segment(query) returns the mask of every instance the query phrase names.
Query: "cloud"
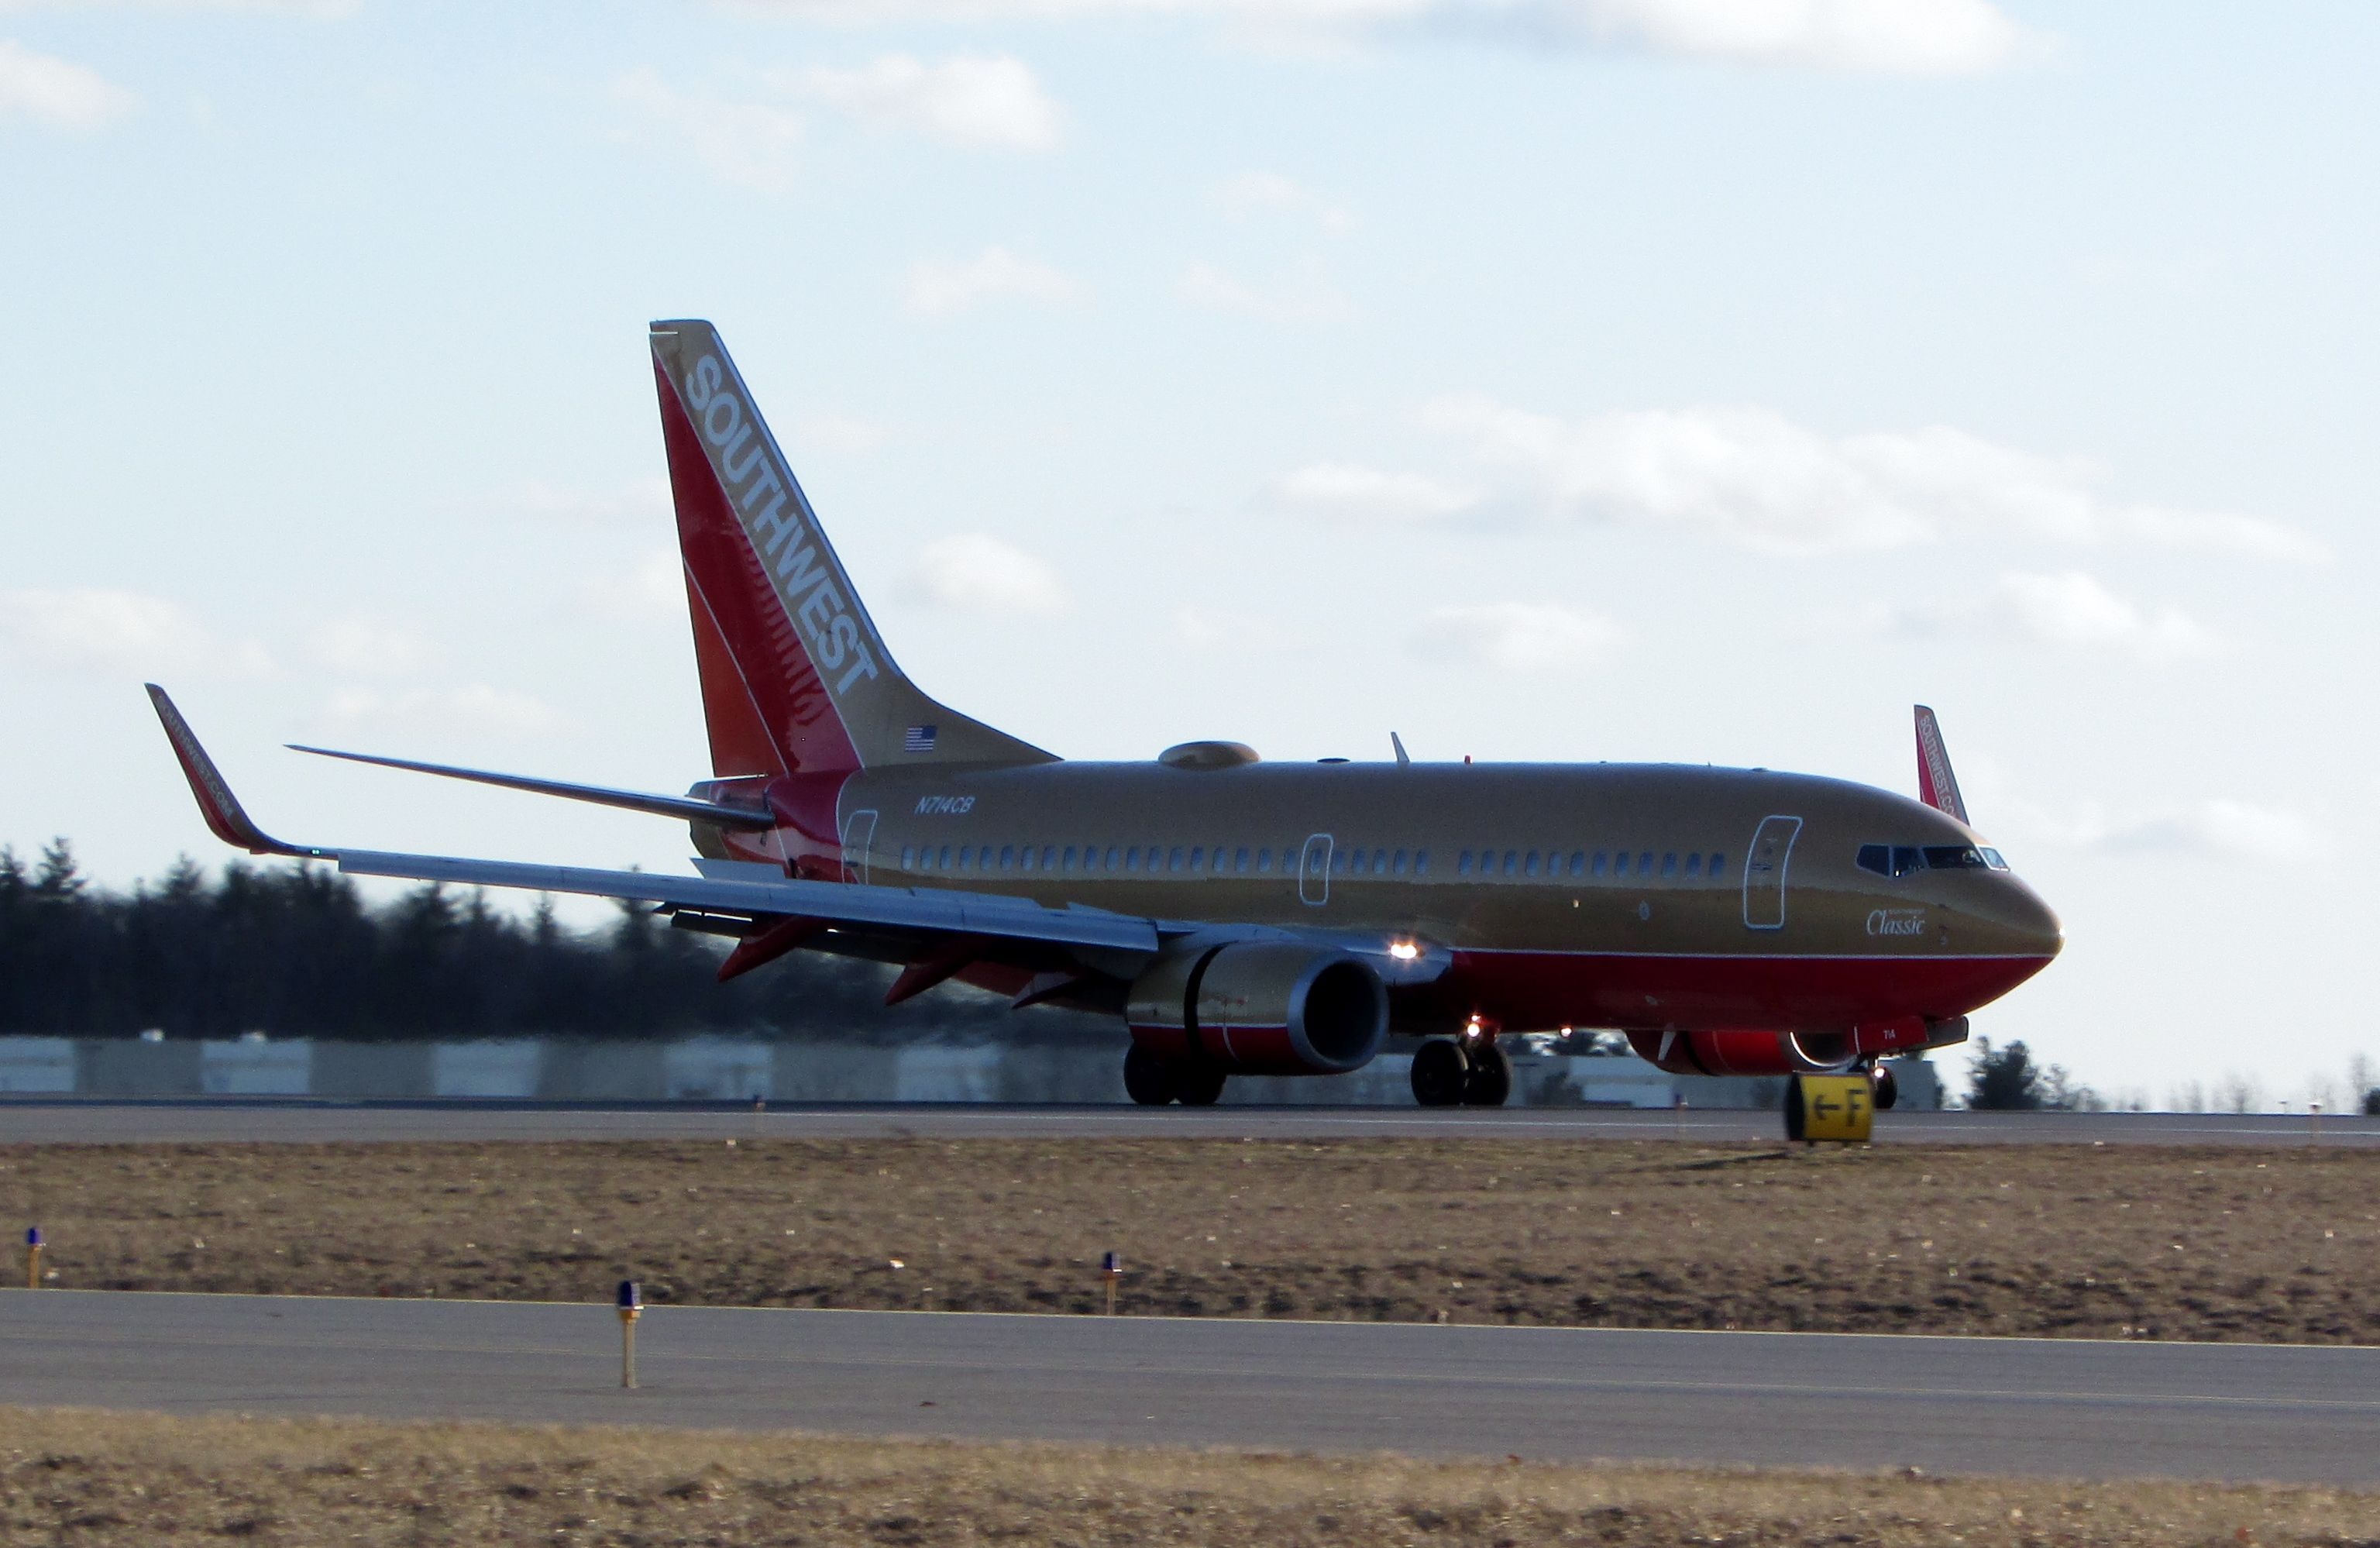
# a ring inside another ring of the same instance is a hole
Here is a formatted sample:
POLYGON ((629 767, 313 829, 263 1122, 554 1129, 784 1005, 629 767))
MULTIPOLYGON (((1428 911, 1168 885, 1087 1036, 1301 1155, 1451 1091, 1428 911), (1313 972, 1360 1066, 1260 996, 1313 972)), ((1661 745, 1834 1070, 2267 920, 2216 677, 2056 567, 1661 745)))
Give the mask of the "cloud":
POLYGON ((437 654, 435 648, 411 629, 351 617, 315 629, 308 640, 309 664, 327 666, 341 673, 393 676, 412 674, 433 662, 437 654))
POLYGON ((1975 632, 2021 639, 2058 648, 2112 652, 2155 664, 2195 659, 2219 654, 2222 643, 2213 632, 2176 607, 2146 608, 2116 592, 2087 572, 2069 570, 2050 573, 2006 572, 1987 590, 1937 595, 1919 603, 1870 615, 1886 632, 1914 638, 1975 632))
POLYGON ((1592 48, 1828 71, 1913 75, 1974 74, 2002 67, 2022 57, 2037 42, 1989 0, 747 0, 750 8, 795 18, 849 22, 897 22, 925 18, 978 22, 1015 18, 1057 21, 1126 17, 1202 16, 1220 22, 1247 41, 1274 45, 1341 46, 1374 37, 1480 39, 1532 48, 1592 48))
POLYGON ((1353 304, 1322 275, 1318 265, 1308 264, 1298 271, 1259 283, 1246 282, 1215 264, 1195 260, 1186 264, 1176 285, 1176 294, 1184 301, 1200 309, 1281 323, 1336 322, 1354 315, 1353 304))
POLYGON ((2028 42, 2024 32, 1989 0, 1552 0, 1512 8, 1534 16, 1551 31, 1593 43, 1640 47, 1656 53, 1849 72, 1914 75, 1974 74, 2000 67, 2016 58, 2028 42))
POLYGON ((801 420, 795 427, 795 445, 801 448, 814 448, 832 453, 863 454, 879 449, 891 439, 891 429, 878 423, 850 415, 828 413, 801 420))
POLYGON ((1046 562, 986 533, 959 534, 928 544, 919 554, 916 576, 922 591, 936 602, 951 606, 1004 615, 1050 615, 1064 611, 1071 602, 1062 579, 1046 562))
POLYGON ((103 589, 78 589, 62 591, 21 590, 0 592, 0 653, 29 664, 69 670, 149 677, 263 676, 274 669, 270 656, 260 644, 223 640, 179 603, 142 593, 103 589))
POLYGON ((1185 605, 1176 607, 1172 616, 1177 639, 1194 650, 1221 653, 1261 653, 1305 644, 1305 637, 1275 617, 1256 614, 1185 605))
POLYGON ((1046 304, 1063 304, 1079 299, 1084 292, 1078 283, 1057 269, 994 245, 969 261, 920 261, 910 269, 905 299, 905 309, 919 316, 945 316, 968 311, 991 300, 1013 297, 1046 304))
POLYGON ((540 480, 525 480, 501 495, 503 505, 529 516, 570 522, 667 521, 674 507, 668 481, 654 477, 601 489, 565 486, 540 480))
POLYGON ((804 124, 798 113, 774 104, 729 101, 714 94, 690 96, 681 93, 648 66, 625 74, 613 83, 613 97, 630 111, 632 125, 626 137, 639 141, 672 143, 689 151, 714 177, 729 183, 774 193, 790 186, 804 137, 804 124))
POLYGON ((2314 846, 2313 827, 2304 817, 2283 809, 2219 798, 2112 817, 2095 810, 2068 821, 2037 819, 2058 843, 2116 854, 2197 855, 2268 861, 2289 861, 2311 854, 2314 846))
POLYGON ((2169 661, 2214 654, 2216 640, 2206 629, 2178 610, 2168 606, 2151 613, 2112 591, 2087 572, 2068 571, 2046 574, 2011 572, 2001 577, 1998 601, 2019 632, 2048 644, 2091 648, 2112 648, 2150 661, 2169 661))
POLYGON ((1570 421, 1480 399, 1444 399, 1423 409, 1420 422, 1463 448, 1497 484, 1491 502, 1569 520, 1682 527, 1757 549, 1798 554, 1889 549, 1968 536, 2021 537, 2080 545, 2133 542, 2301 562, 2325 557, 2324 546, 2301 531, 2262 518, 2111 501, 2094 487, 2098 472, 2089 463, 2024 453, 1946 426, 1831 437, 1763 407, 1625 411, 1570 421))
POLYGON ((1600 664, 1621 640, 1621 630, 1608 619, 1555 604, 1515 602, 1435 609, 1429 616, 1427 628, 1412 638, 1415 650, 1436 659, 1449 649, 1476 664, 1510 673, 1572 672, 1600 664))
POLYGON ((1414 522, 1454 515, 1476 506, 1479 495, 1416 474, 1382 472, 1352 464, 1324 463, 1299 469, 1278 481, 1273 492, 1281 502, 1307 515, 1362 524, 1414 522))
POLYGON ((1220 214, 1236 221, 1245 221, 1268 214, 1286 214, 1309 218, 1327 231, 1344 231, 1353 222, 1349 212, 1341 204, 1324 198, 1286 176, 1264 171, 1250 171, 1235 175, 1214 186, 1210 199, 1220 214))
POLYGON ((597 576, 580 583, 579 597, 595 613, 618 621, 634 622, 655 619, 683 619, 689 604, 683 560, 676 547, 662 546, 650 549, 627 572, 597 576))
POLYGON ((138 104, 135 96, 86 67, 26 48, 11 40, 0 39, 0 118, 17 115, 48 126, 79 131, 92 131, 129 114, 138 104))
POLYGON ((1062 114, 1027 67, 1011 56, 953 57, 932 65, 905 55, 892 55, 856 69, 813 68, 772 77, 788 89, 868 123, 909 129, 960 147, 1046 152, 1061 142, 1062 114))
POLYGON ((390 694, 369 689, 348 688, 336 691, 325 708, 322 719, 342 733, 361 729, 379 733, 426 737, 501 735, 526 736, 547 733, 562 727, 565 717, 534 697, 481 684, 390 694))

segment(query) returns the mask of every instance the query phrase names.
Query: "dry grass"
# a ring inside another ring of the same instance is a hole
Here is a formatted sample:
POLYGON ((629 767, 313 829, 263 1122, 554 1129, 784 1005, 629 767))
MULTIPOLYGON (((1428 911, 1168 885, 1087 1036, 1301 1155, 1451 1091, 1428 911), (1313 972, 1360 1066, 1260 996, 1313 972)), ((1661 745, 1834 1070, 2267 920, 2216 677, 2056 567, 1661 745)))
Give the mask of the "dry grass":
POLYGON ((91 1287, 603 1300, 617 1277, 639 1277, 654 1298, 689 1303, 1085 1311, 1097 1305, 1099 1253, 1124 1254, 1126 1311, 1680 1327, 1724 1327, 2380 1343, 2380 1152, 2035 1146, 1821 1151, 1544 1140, 747 1141, 735 1145, 676 1143, 0 1147, 0 1220, 41 1221, 58 1285, 91 1287))
POLYGON ((1743 1548, 1826 1545, 2112 1548, 2380 1544, 2380 1494, 2303 1488, 1950 1480, 1621 1466, 1522 1465, 1034 1445, 866 1441, 674 1432, 146 1416, 0 1408, 0 1542, 105 1548, 132 1544, 431 1544, 532 1542, 585 1544, 1067 1544, 1106 1542, 1517 1548, 1540 1542, 1629 1548, 1719 1542, 1743 1548))

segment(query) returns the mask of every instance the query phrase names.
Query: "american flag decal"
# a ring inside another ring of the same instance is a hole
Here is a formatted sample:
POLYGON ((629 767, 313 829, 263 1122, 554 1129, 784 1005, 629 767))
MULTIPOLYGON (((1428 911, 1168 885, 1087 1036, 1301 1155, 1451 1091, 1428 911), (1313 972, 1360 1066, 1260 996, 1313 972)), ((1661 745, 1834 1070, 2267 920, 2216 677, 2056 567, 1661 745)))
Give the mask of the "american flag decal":
POLYGON ((903 751, 907 752, 929 752, 934 750, 938 727, 932 725, 909 726, 905 730, 903 742, 903 751))

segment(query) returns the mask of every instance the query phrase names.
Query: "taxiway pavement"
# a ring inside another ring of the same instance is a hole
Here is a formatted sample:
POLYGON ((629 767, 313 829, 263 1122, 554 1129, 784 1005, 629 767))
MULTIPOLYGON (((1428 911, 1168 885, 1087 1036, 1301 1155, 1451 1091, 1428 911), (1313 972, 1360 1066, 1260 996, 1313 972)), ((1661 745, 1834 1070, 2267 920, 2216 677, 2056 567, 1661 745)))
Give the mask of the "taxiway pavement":
MULTIPOLYGON (((715 1140, 725 1138, 1147 1138, 1171 1136, 1260 1139, 1491 1137, 1759 1142, 1781 1140, 1781 1120, 1772 1112, 1585 1108, 1427 1109, 1400 1107, 1227 1105, 1200 1109, 1085 1105, 801 1103, 752 1108, 717 1103, 587 1104, 493 1102, 347 1102, 310 1098, 186 1098, 144 1100, 0 1097, 0 1142, 424 1141, 715 1140)), ((2240 1144, 2380 1148, 2380 1118, 2294 1115, 1895 1112, 1876 1115, 1876 1139, 1880 1143, 2240 1144)))
POLYGON ((2089 1477, 2149 1476, 2380 1485, 2380 1348, 809 1310, 654 1308, 639 1328, 640 1389, 620 1390, 617 1321, 604 1306, 9 1290, 0 1296, 0 1402, 173 1411, 633 1424, 1306 1450, 1632 1459, 2089 1477))

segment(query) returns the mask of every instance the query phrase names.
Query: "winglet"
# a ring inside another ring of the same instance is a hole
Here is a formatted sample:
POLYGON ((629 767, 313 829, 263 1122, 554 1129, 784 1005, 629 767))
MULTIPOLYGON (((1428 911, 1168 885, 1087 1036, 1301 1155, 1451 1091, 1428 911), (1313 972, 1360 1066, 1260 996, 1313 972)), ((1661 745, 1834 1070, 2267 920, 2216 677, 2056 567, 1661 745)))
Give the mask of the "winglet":
POLYGON ((249 819, 188 724, 164 690, 154 683, 145 685, 209 829, 224 842, 252 853, 306 857, 322 855, 322 851, 293 847, 269 836, 249 819))
POLYGON ((1914 709, 1920 798, 1923 802, 1965 824, 1969 820, 1934 711, 1925 705, 1916 705, 1914 709))

